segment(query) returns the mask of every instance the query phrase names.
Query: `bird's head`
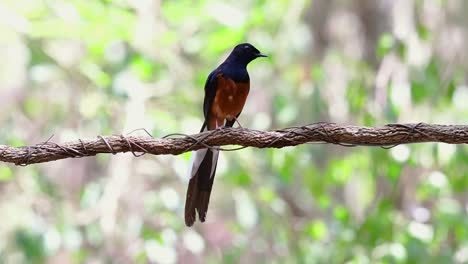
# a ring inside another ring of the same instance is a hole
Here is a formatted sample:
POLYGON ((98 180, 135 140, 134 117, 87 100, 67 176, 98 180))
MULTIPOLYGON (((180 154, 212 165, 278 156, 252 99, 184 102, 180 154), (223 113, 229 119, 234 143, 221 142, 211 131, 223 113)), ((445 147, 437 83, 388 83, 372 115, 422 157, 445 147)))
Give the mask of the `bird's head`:
POLYGON ((259 57, 268 57, 268 56, 260 52, 259 50, 249 43, 243 43, 236 46, 235 46, 233 50, 229 56, 230 59, 243 63, 246 65, 253 60, 259 57))

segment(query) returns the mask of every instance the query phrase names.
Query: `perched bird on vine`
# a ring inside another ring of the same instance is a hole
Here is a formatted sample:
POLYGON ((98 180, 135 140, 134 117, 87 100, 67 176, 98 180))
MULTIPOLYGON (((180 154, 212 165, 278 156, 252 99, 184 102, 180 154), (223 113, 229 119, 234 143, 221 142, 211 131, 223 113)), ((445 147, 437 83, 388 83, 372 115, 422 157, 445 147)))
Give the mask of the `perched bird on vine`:
MULTIPOLYGON (((209 74, 204 87, 205 93, 203 108, 204 118, 204 122, 200 132, 216 129, 223 127, 232 127, 240 114, 243 108, 250 89, 250 79, 246 68, 249 63, 255 59, 261 57, 268 57, 252 45, 248 43, 236 45, 225 61, 209 74)), ((199 221, 204 222, 206 217, 210 196, 216 171, 217 162, 219 154, 219 150, 209 149, 201 149, 196 151, 192 154, 190 171, 189 173, 190 179, 187 191, 185 209, 185 222, 187 226, 192 226, 196 219, 196 213, 198 213, 199 221)))

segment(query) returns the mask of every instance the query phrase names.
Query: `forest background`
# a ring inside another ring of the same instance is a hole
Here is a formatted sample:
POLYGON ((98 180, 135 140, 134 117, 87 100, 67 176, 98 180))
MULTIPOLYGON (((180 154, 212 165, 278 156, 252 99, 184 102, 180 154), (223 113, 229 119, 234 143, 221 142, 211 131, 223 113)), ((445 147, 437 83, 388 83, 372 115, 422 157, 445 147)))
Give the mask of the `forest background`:
MULTIPOLYGON (((175 132, 196 134, 202 123, 203 86, 207 76, 239 42, 249 42, 271 57, 250 63, 251 92, 239 121, 244 127, 265 130, 324 121, 346 124, 376 126, 392 123, 421 122, 447 124, 466 124, 468 113, 467 69, 468 65, 468 2, 461 0, 392 0, 194 1, 162 1, 2 0, 0 4, 0 143, 16 146, 29 145, 45 141, 52 135, 55 142, 129 132, 144 127, 156 138, 175 132)), ((281 149, 246 149, 221 154, 206 223, 186 228, 183 219, 189 153, 177 156, 145 156, 137 158, 128 153, 58 161, 24 167, 0 163, 0 258, 2 263, 176 263, 468 263, 468 145, 428 144, 399 145, 389 150, 373 147, 346 148, 332 145, 306 145, 281 149)))

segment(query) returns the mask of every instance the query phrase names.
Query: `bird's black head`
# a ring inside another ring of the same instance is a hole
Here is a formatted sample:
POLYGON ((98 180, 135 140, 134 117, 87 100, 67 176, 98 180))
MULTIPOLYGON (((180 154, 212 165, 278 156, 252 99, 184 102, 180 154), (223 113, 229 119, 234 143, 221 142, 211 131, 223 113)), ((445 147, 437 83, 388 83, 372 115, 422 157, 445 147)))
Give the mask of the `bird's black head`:
POLYGON ((228 59, 237 62, 241 63, 246 65, 253 60, 259 57, 268 57, 268 56, 260 52, 259 50, 249 43, 243 43, 237 45, 230 54, 228 59))

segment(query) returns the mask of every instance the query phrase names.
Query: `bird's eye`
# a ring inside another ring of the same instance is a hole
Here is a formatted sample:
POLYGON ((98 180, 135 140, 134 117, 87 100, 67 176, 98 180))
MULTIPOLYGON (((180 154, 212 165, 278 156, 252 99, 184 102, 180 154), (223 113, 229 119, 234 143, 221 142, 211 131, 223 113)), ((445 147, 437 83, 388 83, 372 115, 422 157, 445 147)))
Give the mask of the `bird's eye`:
POLYGON ((248 49, 249 47, 250 46, 246 45, 245 44, 244 49, 248 49))

